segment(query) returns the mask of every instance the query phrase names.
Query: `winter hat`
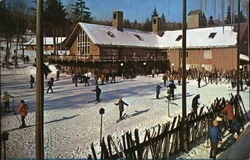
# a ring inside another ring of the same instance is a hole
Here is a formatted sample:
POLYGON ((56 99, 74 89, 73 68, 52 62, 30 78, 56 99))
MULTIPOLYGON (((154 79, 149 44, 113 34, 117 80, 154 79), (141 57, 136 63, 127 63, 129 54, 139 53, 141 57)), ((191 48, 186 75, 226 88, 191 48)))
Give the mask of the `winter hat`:
POLYGON ((222 118, 218 116, 217 116, 215 120, 219 122, 222 121, 222 118))

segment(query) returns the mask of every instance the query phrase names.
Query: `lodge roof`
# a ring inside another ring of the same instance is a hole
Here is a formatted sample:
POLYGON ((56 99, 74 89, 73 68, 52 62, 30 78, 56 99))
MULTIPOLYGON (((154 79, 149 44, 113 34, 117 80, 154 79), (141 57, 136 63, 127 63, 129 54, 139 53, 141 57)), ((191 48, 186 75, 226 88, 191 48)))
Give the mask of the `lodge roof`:
MULTIPOLYGON (((53 45, 53 37, 43 37, 43 39, 44 41, 43 40, 44 45, 53 45)), ((23 44, 27 46, 32 46, 36 45, 36 37, 32 37, 34 38, 31 38, 31 40, 25 43, 23 44)), ((58 43, 56 44, 59 44, 63 42, 65 42, 63 41, 67 38, 65 37, 58 37, 58 43)))
POLYGON ((194 10, 190 11, 188 15, 196 15, 202 13, 202 10, 194 10))
MULTIPOLYGON (((160 49, 175 48, 181 48, 182 46, 182 30, 167 31, 166 30, 162 36, 158 36, 158 35, 152 32, 148 32, 131 29, 124 28, 124 31, 119 31, 115 28, 111 26, 107 26, 94 24, 82 23, 78 23, 74 30, 66 42, 66 46, 71 46, 74 41, 77 34, 76 34, 80 29, 84 30, 90 39, 95 45, 114 46, 133 47, 156 48, 160 49)), ((230 26, 223 26, 203 28, 187 29, 187 48, 204 48, 227 47, 236 47, 237 41, 237 32, 234 31, 234 25, 230 26)))

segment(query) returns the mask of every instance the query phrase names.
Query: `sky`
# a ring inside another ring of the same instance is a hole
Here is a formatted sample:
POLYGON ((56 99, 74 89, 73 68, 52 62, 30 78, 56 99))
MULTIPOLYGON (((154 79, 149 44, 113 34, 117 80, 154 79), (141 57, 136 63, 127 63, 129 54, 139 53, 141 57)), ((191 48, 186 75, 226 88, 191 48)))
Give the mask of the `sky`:
MULTIPOLYGON (((173 22, 182 22, 182 0, 85 0, 87 8, 89 7, 93 17, 98 20, 112 20, 112 11, 119 10, 123 11, 124 19, 128 19, 133 22, 135 19, 139 22, 145 22, 146 19, 151 17, 151 15, 155 7, 161 17, 162 13, 163 13, 168 21, 173 22)), ((187 0, 187 13, 192 10, 202 8, 207 18, 212 15, 216 18, 220 18, 222 14, 221 13, 221 6, 223 0, 187 0), (216 9, 214 10, 214 5, 213 1, 216 1, 216 9)), ((64 4, 68 4, 72 3, 72 0, 62 0, 64 4)), ((229 0, 225 0, 225 15, 229 0)), ((234 0, 236 4, 237 1, 238 0, 234 0)))

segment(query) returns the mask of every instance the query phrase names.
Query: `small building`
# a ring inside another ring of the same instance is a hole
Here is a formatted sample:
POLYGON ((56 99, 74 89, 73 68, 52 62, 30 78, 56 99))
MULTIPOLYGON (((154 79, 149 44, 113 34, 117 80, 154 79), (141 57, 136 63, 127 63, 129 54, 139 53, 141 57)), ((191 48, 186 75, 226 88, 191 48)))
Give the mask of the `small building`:
POLYGON ((188 23, 187 27, 190 28, 195 28, 206 27, 207 25, 207 20, 205 14, 201 11, 203 10, 192 10, 194 11, 190 11, 188 15, 188 23))
MULTIPOLYGON (((44 37, 43 40, 44 50, 54 50, 54 44, 53 37, 44 37)), ((26 50, 35 50, 36 48, 36 37, 31 38, 28 42, 27 42, 23 44, 26 50)), ((56 37, 56 50, 62 50, 64 47, 64 42, 66 38, 67 37, 56 37)))

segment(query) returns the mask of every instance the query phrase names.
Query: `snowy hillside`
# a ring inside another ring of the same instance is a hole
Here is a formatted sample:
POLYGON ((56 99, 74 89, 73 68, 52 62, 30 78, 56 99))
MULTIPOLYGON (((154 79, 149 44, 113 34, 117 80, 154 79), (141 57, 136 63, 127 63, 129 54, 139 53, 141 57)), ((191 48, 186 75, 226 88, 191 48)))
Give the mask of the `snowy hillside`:
MULTIPOLYGON (((60 80, 55 82, 54 93, 45 93, 44 110, 44 128, 45 158, 86 158, 87 154, 91 153, 90 146, 91 142, 98 146, 100 131, 100 119, 99 110, 102 106, 105 110, 103 118, 103 136, 111 135, 116 137, 127 131, 138 128, 141 133, 146 129, 170 121, 172 117, 181 114, 181 87, 177 86, 175 93, 178 99, 172 101, 178 105, 170 104, 170 113, 171 117, 168 117, 167 103, 164 97, 167 93, 167 89, 163 86, 162 79, 163 74, 153 78, 150 76, 139 76, 134 79, 125 79, 117 78, 117 83, 113 84, 100 85, 102 92, 101 97, 103 100, 97 104, 88 101, 95 100, 95 96, 93 80, 90 81, 90 86, 86 87, 82 83, 76 87, 72 82, 71 75, 61 74, 60 80), (118 123, 115 122, 119 117, 119 113, 118 108, 115 104, 121 96, 129 106, 124 108, 129 118, 118 123), (157 82, 161 82, 161 88, 160 99, 156 99, 155 90, 157 82)), ((14 106, 16 110, 20 100, 24 99, 30 107, 28 116, 26 118, 27 123, 30 127, 9 132, 9 140, 6 144, 7 148, 7 158, 35 158, 35 89, 30 89, 29 78, 30 73, 35 77, 35 67, 30 66, 25 68, 15 69, 1 69, 1 91, 7 90, 11 94, 17 96, 14 100, 14 106)), ((210 106, 214 99, 224 97, 228 100, 230 92, 234 94, 237 92, 229 88, 229 84, 209 84, 201 83, 201 88, 197 88, 197 81, 187 80, 187 110, 190 111, 192 98, 197 94, 201 95, 199 102, 205 105, 210 106)), ((1 131, 8 130, 19 127, 19 121, 13 113, 2 114, 2 122, 1 131)), ((195 151, 196 153, 190 152, 188 158, 208 158, 209 154, 209 148, 205 149, 199 149, 205 153, 195 151)), ((241 96, 249 112, 249 93, 241 91, 241 96)), ((53 72, 47 78, 55 77, 55 66, 49 66, 53 72)), ((45 92, 48 87, 45 83, 45 92)), ((13 102, 11 100, 11 108, 13 102)))

